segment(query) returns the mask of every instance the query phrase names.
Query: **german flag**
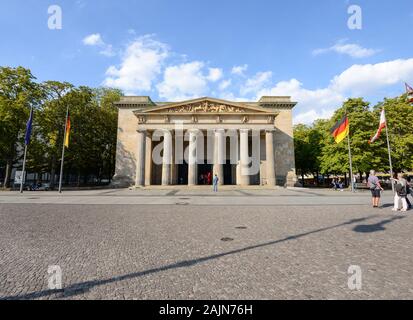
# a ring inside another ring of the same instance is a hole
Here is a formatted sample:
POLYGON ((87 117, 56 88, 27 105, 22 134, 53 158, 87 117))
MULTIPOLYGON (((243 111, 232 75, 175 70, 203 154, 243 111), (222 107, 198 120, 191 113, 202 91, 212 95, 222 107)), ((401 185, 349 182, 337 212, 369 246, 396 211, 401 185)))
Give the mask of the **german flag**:
POLYGON ((338 144, 344 140, 349 134, 349 128, 350 130, 349 121, 347 115, 345 115, 343 119, 337 122, 335 126, 331 129, 331 134, 334 138, 337 144, 338 144))
POLYGON ((68 111, 66 122, 66 127, 65 138, 65 142, 64 144, 66 148, 69 148, 70 135, 71 127, 70 113, 68 111))

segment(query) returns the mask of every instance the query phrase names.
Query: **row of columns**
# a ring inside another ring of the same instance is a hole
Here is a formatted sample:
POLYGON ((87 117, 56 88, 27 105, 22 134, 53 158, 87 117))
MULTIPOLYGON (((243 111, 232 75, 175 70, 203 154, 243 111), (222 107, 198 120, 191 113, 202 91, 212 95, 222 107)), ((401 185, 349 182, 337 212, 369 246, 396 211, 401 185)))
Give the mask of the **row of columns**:
MULTIPOLYGON (((152 140, 145 130, 138 130, 138 145, 136 167, 136 186, 151 185, 152 169, 151 163, 152 161, 152 140)), ((215 130, 214 153, 214 161, 213 172, 218 176, 221 186, 224 182, 224 165, 226 162, 226 136, 224 128, 215 130)), ((245 186, 250 185, 250 176, 246 173, 250 165, 249 146, 249 129, 239 129, 240 135, 239 141, 240 155, 239 163, 240 167, 240 179, 237 184, 245 186)), ((173 140, 172 133, 165 129, 164 136, 162 174, 162 186, 170 185, 172 181, 172 166, 174 159, 173 140)), ((267 184, 274 187, 276 183, 275 169, 274 138, 275 130, 266 130, 266 168, 267 184)), ((193 186, 198 184, 197 165, 197 132, 192 129, 189 133, 188 175, 188 185, 193 186)))

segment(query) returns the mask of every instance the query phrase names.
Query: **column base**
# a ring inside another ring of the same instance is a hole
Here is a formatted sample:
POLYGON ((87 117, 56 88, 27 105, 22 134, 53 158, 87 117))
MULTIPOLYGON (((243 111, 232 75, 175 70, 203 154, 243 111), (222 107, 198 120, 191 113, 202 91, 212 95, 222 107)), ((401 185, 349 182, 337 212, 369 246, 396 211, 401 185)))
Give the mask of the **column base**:
POLYGON ((276 186, 276 179, 267 179, 266 185, 267 184, 269 186, 276 186))
POLYGON ((299 183, 295 172, 290 171, 287 175, 286 187, 298 187, 302 185, 299 183))
POLYGON ((127 176, 121 176, 115 175, 112 180, 111 184, 109 185, 113 188, 127 188, 131 187, 135 185, 135 181, 129 177, 127 176))

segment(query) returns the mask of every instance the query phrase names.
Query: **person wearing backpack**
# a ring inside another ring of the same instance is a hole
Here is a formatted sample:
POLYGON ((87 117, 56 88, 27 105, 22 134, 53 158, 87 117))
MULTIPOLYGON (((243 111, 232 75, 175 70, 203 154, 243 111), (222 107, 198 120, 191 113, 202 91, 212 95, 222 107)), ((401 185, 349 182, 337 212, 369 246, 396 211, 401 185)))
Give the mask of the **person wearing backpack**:
POLYGON ((381 196, 381 191, 384 191, 377 176, 374 174, 376 174, 374 170, 371 170, 370 173, 368 180, 368 186, 372 194, 372 200, 373 208, 378 208, 381 196))
POLYGON ((409 210, 410 209, 413 209, 412 204, 409 200, 409 194, 413 199, 413 187, 411 179, 411 177, 408 177, 406 178, 407 182, 407 196, 406 198, 409 210))
POLYGON ((397 174, 397 179, 391 179, 394 181, 395 187, 394 208, 391 210, 395 211, 398 211, 405 212, 408 210, 407 197, 407 182, 404 178, 402 173, 397 174), (400 209, 400 202, 402 202, 402 209, 400 209))

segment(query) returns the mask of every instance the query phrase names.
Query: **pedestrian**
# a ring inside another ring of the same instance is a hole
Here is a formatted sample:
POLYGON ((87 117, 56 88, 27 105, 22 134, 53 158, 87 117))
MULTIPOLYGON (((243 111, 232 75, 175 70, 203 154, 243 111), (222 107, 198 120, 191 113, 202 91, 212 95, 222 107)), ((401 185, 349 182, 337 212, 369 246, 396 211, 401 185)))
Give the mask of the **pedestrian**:
POLYGON ((372 200, 373 208, 378 208, 381 196, 381 191, 384 191, 376 174, 374 170, 371 170, 370 173, 367 184, 372 194, 372 200))
POLYGON ((213 186, 214 192, 218 192, 218 185, 219 179, 217 174, 216 173, 213 179, 213 186))
POLYGON ((339 178, 338 183, 338 187, 341 192, 345 191, 344 190, 344 186, 342 181, 341 178, 339 178))
POLYGON ((210 185, 211 185, 212 181, 212 174, 209 170, 207 177, 207 184, 210 185))
POLYGON ((356 192, 357 192, 357 178, 354 174, 353 179, 353 191, 356 192))
POLYGON ((394 206, 393 211, 398 211, 405 212, 408 210, 407 195, 407 182, 404 178, 402 173, 398 173, 397 178, 398 179, 392 179, 394 183, 395 187, 394 206), (402 207, 400 210, 400 202, 402 202, 402 207))
POLYGON ((408 208, 411 209, 412 209, 412 204, 409 199, 408 196, 410 195, 413 199, 413 187, 410 175, 406 180, 407 180, 407 195, 406 199, 408 204, 408 208))
POLYGON ((333 177, 332 184, 333 190, 336 191, 337 189, 336 179, 334 178, 333 177))
POLYGON ((204 176, 202 173, 200 176, 200 184, 204 184, 204 176))

